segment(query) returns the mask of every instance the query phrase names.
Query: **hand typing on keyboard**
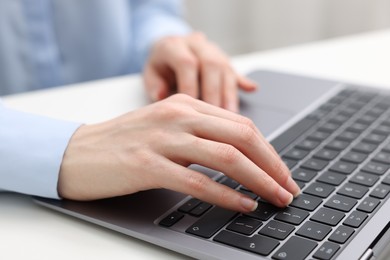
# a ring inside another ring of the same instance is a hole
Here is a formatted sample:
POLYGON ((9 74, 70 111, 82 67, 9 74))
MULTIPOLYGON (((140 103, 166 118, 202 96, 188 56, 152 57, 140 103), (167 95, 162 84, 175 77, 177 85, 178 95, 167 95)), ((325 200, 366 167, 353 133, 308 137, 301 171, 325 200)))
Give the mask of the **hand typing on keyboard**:
POLYGON ((300 189, 291 177, 289 170, 275 151, 250 120, 239 115, 182 94, 178 94, 164 100, 106 122, 98 124, 81 126, 74 134, 65 153, 61 168, 58 189, 61 197, 77 200, 90 200, 129 194, 148 189, 165 188, 188 194, 203 201, 236 211, 245 212, 256 210, 257 202, 248 196, 212 180, 203 174, 187 168, 191 164, 199 164, 222 172, 261 197, 279 207, 283 207, 291 203, 293 196, 300 194, 300 189))

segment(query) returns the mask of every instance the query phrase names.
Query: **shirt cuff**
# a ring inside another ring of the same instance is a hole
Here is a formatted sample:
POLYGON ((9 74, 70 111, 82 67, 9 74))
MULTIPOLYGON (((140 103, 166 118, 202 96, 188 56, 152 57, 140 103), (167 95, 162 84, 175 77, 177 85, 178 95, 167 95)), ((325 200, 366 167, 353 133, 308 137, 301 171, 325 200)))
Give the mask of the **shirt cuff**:
POLYGON ((9 109, 0 106, 0 189, 21 193, 51 198, 60 198, 57 191, 57 187, 60 168, 64 153, 71 137, 81 124, 79 123, 63 121, 42 116, 30 114, 9 109))

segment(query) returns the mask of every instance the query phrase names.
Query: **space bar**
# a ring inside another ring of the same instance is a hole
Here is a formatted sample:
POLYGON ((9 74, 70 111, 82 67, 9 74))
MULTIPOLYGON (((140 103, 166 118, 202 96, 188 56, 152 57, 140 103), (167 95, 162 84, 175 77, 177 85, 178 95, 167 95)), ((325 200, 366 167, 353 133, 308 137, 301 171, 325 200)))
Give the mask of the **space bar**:
POLYGON ((312 119, 305 118, 300 121, 291 127, 286 131, 270 142, 278 153, 280 152, 295 140, 309 129, 316 123, 319 121, 312 119))

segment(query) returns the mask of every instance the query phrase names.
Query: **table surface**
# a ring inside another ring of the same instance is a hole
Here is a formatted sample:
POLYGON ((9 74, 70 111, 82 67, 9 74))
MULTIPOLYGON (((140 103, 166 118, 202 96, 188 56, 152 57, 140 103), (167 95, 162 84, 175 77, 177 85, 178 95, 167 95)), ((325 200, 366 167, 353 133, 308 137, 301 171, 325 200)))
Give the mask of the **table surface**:
MULTIPOLYGON (((116 259, 186 259, 185 256, 144 242, 44 208, 34 204, 29 196, 7 193, 1 193, 0 198, 0 259, 105 259, 109 257, 116 259)), ((232 59, 233 64, 238 71, 245 73, 255 69, 270 69, 355 83, 366 84, 390 89, 390 30, 382 30, 296 46, 239 56, 232 59)), ((141 78, 137 75, 115 78, 16 95, 4 97, 4 104, 17 109, 64 119, 90 123, 102 121, 135 109, 149 103, 143 88, 141 78)))

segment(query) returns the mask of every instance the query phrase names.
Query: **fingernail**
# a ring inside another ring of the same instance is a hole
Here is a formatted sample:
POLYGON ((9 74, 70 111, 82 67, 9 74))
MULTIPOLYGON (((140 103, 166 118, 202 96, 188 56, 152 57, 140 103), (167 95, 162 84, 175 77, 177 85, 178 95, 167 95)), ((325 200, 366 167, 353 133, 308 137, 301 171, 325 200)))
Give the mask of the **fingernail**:
POLYGON ((290 177, 287 182, 287 186, 286 184, 288 190, 293 194, 294 198, 297 197, 301 194, 301 190, 300 189, 296 182, 290 177))
POLYGON ((285 188, 280 187, 279 190, 278 199, 279 197, 280 203, 281 201, 283 205, 288 205, 292 202, 293 198, 293 195, 284 189, 285 188))
POLYGON ((243 208, 249 211, 253 211, 257 209, 258 203, 255 201, 247 197, 242 197, 240 200, 240 202, 243 208))

